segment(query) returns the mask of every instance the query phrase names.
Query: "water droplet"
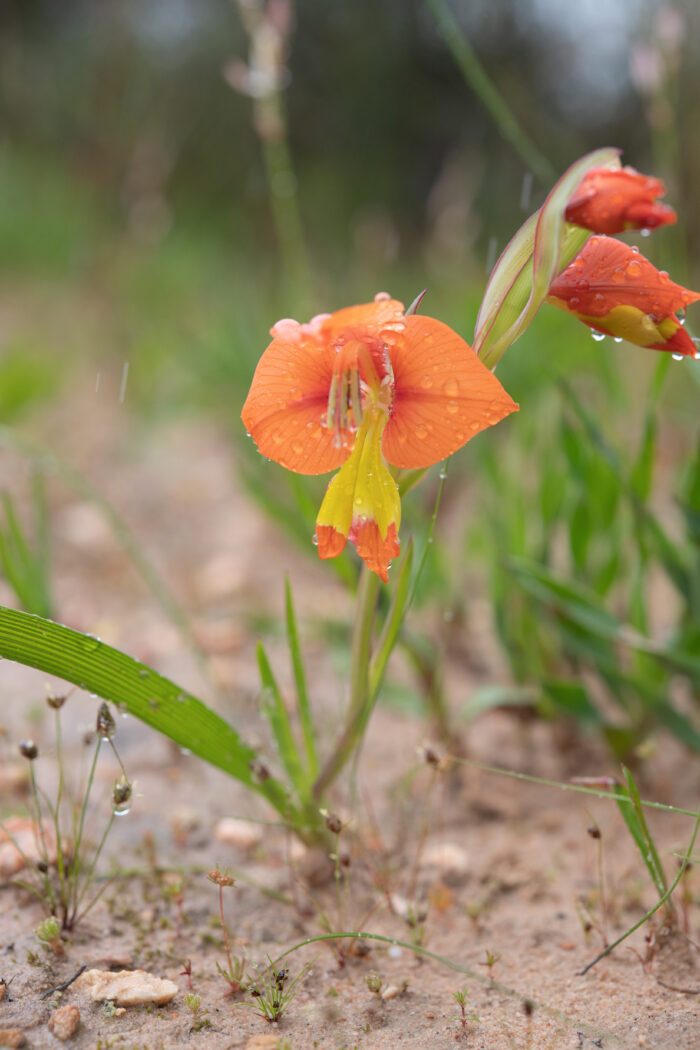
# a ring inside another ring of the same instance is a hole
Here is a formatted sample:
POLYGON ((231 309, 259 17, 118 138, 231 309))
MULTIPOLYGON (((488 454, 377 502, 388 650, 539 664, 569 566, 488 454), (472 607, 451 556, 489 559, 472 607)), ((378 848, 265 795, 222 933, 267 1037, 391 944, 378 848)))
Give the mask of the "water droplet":
POLYGON ((120 804, 113 807, 113 814, 116 816, 122 816, 127 815, 130 811, 131 806, 127 803, 123 803, 125 804, 120 804))
POLYGON ((472 422, 470 425, 470 430, 474 432, 477 432, 480 428, 480 424, 477 422, 472 422))
POLYGON ((457 413, 459 409, 458 403, 452 400, 447 403, 446 408, 446 413, 453 415, 457 413))
POLYGON ((624 272, 621 267, 617 267, 613 272, 611 276, 612 281, 617 284, 621 283, 625 280, 625 276, 624 272))
POLYGON ((459 383, 455 377, 450 377, 445 382, 443 386, 444 393, 449 397, 453 398, 457 396, 459 392, 459 383))
POLYGON ((423 389, 430 389, 433 385, 433 381, 431 376, 425 375, 420 379, 420 384, 423 389))
POLYGON ((301 442, 295 441, 292 446, 292 449, 295 454, 300 455, 303 451, 304 446, 301 442))
POLYGON ((180 752, 183 756, 187 756, 191 755, 191 750, 187 748, 181 746, 180 751, 180 752))
POLYGON ((681 354, 673 353, 672 355, 672 359, 676 361, 682 361, 685 355, 681 354))
POLYGON ((605 334, 596 330, 592 330, 591 334, 593 339, 598 342, 599 342, 605 339, 605 334))
POLYGON ((651 234, 651 230, 648 228, 642 228, 640 231, 641 236, 644 237, 649 237, 651 234))
POLYGON ((319 541, 316 533, 314 533, 312 537, 311 541, 314 546, 318 546, 319 541))
POLYGON ((569 300, 569 305, 572 307, 576 307, 580 302, 580 298, 577 296, 572 296, 569 300))
POLYGON ((639 252, 639 248, 636 246, 632 246, 631 250, 633 253, 638 254, 639 252))
POLYGON ((362 506, 362 499, 359 495, 354 498, 354 505, 358 507, 362 506))
POLYGON ((596 293, 593 300, 595 305, 599 307, 604 306, 605 302, 605 296, 601 293, 596 293))
POLYGON ((613 337, 613 341, 618 344, 623 342, 623 338, 618 336, 619 337, 613 337))
POLYGON ((694 359, 696 360, 700 360, 700 350, 696 350, 693 355, 694 359))
POLYGON ((637 260, 632 260, 627 263, 626 270, 627 275, 633 277, 640 276, 642 272, 642 267, 641 263, 637 260))
POLYGON ((422 424, 418 424, 415 428, 414 434, 418 439, 423 440, 428 436, 428 428, 422 424))
POLYGON ((374 301, 378 302, 391 300, 391 296, 388 292, 380 291, 374 297, 374 301))
POLYGON ((147 678, 149 675, 149 670, 145 668, 141 668, 138 672, 139 677, 143 678, 147 678))
POLYGON ((284 440, 284 435, 279 431, 274 431, 271 436, 274 443, 278 445, 282 444, 284 440))
POLYGON ((83 647, 89 651, 93 651, 97 649, 101 643, 101 640, 98 636, 90 634, 85 634, 83 641, 83 647))

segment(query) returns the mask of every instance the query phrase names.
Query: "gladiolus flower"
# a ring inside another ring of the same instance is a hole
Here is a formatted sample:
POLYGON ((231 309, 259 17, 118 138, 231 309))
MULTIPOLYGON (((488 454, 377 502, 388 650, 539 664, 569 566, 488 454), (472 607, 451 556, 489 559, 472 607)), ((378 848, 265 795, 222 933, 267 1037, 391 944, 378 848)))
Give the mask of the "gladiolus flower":
POLYGON ((567 204, 565 215, 566 220, 600 234, 615 234, 631 229, 652 229, 662 225, 675 223, 677 218, 675 211, 667 205, 658 202, 657 198, 666 195, 665 186, 661 180, 643 175, 630 166, 622 168, 596 167, 587 172, 576 191, 567 204))
POLYGON ((451 455, 482 430, 500 421, 518 407, 462 338, 439 320, 417 315, 405 316, 403 305, 381 293, 373 302, 318 316, 304 326, 293 320, 279 321, 271 331, 273 339, 259 362, 242 413, 243 422, 262 453, 293 472, 314 475, 341 468, 329 485, 316 521, 316 539, 320 558, 337 557, 350 539, 367 566, 386 582, 390 561, 400 553, 398 535, 401 512, 398 488, 387 464, 400 468, 425 468, 451 455))
POLYGON ((551 283, 547 301, 571 313, 593 329, 644 347, 672 352, 675 356, 696 356, 698 349, 675 315, 700 298, 700 293, 690 291, 671 281, 667 273, 658 271, 638 250, 615 239, 602 236, 590 237, 572 263, 551 283))

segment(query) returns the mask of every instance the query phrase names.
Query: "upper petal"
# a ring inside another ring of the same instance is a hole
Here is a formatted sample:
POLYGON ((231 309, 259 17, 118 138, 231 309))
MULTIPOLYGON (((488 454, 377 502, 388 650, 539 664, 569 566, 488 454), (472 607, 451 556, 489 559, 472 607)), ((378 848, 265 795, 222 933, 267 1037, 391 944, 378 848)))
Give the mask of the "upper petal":
POLYGON ((574 260, 551 284, 549 294, 563 300, 572 311, 594 317, 603 317, 615 306, 626 305, 633 306, 648 314, 661 318, 677 312, 700 298, 700 294, 690 291, 671 281, 666 273, 659 271, 635 249, 613 238, 595 235, 589 239, 574 260))
POLYGON ((327 405, 335 351, 316 337, 312 332, 292 321, 283 321, 274 327, 273 339, 258 363, 250 390, 242 411, 243 422, 263 455, 274 460, 289 470, 304 474, 319 474, 335 469, 347 459, 350 449, 333 445, 334 433, 323 425, 327 405))
POLYGON ((568 202, 565 216, 568 221, 602 234, 614 234, 633 228, 653 228, 676 221, 676 213, 672 208, 656 201, 666 193, 663 181, 642 174, 630 167, 612 169, 605 167, 598 167, 588 171, 575 193, 568 202))
POLYGON ((384 432, 382 447, 386 461, 402 469, 427 467, 449 456, 482 430, 493 425, 518 408, 495 377, 482 363, 467 343, 450 328, 438 320, 420 315, 406 317, 406 328, 402 339, 390 353, 394 375, 395 390, 391 416, 384 432))

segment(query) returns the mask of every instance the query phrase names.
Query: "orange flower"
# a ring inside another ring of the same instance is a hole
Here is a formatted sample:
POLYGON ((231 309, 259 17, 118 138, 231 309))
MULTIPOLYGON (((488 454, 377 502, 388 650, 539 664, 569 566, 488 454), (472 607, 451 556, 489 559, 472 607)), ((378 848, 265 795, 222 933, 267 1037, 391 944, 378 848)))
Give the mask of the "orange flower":
POLYGON ((622 338, 639 346, 668 351, 677 356, 697 356, 697 348, 675 315, 700 298, 700 294, 688 290, 670 280, 667 273, 658 271, 638 250, 612 238, 600 236, 590 238, 572 262, 550 285, 547 301, 572 314, 594 329, 617 338, 622 338))
POLYGON ((271 331, 273 339, 259 362, 241 415, 260 452, 293 472, 312 475, 342 468, 329 484, 317 518, 316 537, 320 558, 337 557, 350 539, 369 568, 386 582, 389 564, 400 552, 398 537, 401 511, 398 487, 386 464, 401 468, 425 468, 447 457, 482 430, 498 422, 518 407, 458 334, 438 320, 418 315, 405 316, 403 305, 382 293, 373 302, 317 317, 304 326, 292 320, 279 321, 271 331))
POLYGON ((596 167, 588 171, 576 191, 567 204, 565 215, 567 221, 601 234, 614 234, 630 229, 644 228, 649 229, 676 222, 677 216, 671 207, 658 202, 657 198, 665 195, 665 186, 661 180, 643 175, 627 165, 623 168, 596 167))

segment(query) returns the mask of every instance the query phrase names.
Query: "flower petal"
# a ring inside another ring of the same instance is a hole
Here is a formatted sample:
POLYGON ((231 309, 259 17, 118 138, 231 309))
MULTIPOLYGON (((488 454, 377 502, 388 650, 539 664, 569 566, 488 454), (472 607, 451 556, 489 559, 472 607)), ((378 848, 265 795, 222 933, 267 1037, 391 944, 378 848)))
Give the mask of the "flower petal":
POLYGON ((435 319, 419 315, 407 317, 403 340, 390 353, 394 373, 395 393, 391 416, 384 432, 382 449, 387 462, 402 469, 427 467, 449 456, 482 430, 493 425, 518 408, 495 377, 479 360, 467 343, 446 325, 435 319))
POLYGON ((335 353, 332 347, 322 343, 307 329, 292 321, 282 321, 273 330, 274 337, 259 362, 242 413, 243 422, 256 443, 260 452, 290 470, 304 474, 320 474, 337 468, 348 458, 349 447, 333 445, 334 433, 322 425, 326 412, 335 353))
POLYGON ((568 203, 566 210, 567 221, 602 234, 613 234, 636 228, 655 228, 662 225, 676 222, 677 217, 675 211, 667 205, 658 202, 657 198, 665 195, 665 186, 661 180, 643 175, 632 168, 612 169, 605 167, 598 167, 588 171, 568 203))
POLYGON ((632 306, 660 320, 686 307, 700 298, 700 294, 688 290, 670 280, 667 274, 659 271, 635 249, 613 238, 595 235, 589 239, 574 260, 551 284, 548 295, 561 300, 571 312, 593 317, 604 317, 616 306, 632 306))
POLYGON ((400 498, 397 485, 388 470, 381 453, 381 438, 386 422, 386 414, 376 406, 367 411, 357 434, 353 451, 339 472, 331 479, 318 515, 316 529, 319 557, 324 558, 335 557, 343 549, 348 538, 356 545, 358 553, 373 571, 386 581, 389 563, 399 552, 398 536, 401 514, 400 498))

